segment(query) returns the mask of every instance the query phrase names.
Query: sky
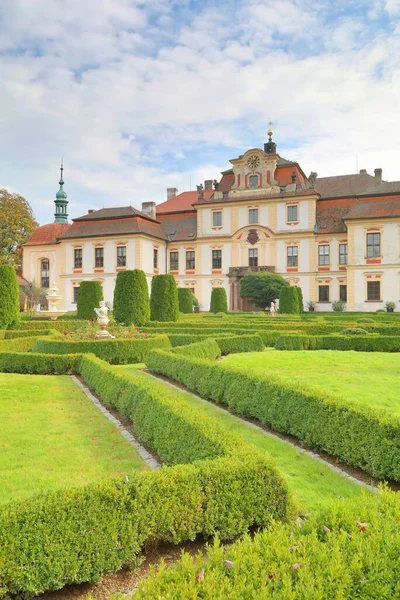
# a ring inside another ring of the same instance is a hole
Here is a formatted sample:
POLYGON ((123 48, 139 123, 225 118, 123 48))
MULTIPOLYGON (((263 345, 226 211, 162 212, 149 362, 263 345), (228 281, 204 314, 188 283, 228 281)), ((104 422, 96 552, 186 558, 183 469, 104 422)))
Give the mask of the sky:
POLYGON ((279 155, 299 162, 306 175, 315 170, 320 176, 338 175, 382 167, 384 180, 400 180, 400 0, 102 0, 0 0, 0 187, 26 196, 41 224, 53 221, 55 195, 58 189, 59 165, 63 156, 65 188, 68 194, 70 219, 86 213, 89 208, 132 205, 140 208, 142 201, 164 202, 167 187, 176 187, 182 192, 207 179, 219 179, 221 171, 230 167, 229 160, 267 141, 268 121, 273 120, 279 155))

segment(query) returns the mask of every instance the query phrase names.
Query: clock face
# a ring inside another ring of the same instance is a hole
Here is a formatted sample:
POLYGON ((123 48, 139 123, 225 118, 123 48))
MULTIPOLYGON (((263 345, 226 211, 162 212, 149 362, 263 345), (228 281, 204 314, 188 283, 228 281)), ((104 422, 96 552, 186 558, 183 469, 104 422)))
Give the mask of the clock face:
POLYGON ((247 163, 248 167, 254 170, 260 165, 260 159, 258 155, 252 155, 247 159, 247 163))

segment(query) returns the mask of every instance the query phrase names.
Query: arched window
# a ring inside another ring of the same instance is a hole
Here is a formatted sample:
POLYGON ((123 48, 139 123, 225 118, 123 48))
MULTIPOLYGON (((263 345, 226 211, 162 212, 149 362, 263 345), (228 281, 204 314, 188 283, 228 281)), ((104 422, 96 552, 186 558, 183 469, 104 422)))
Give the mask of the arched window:
POLYGON ((41 262, 41 270, 40 275, 41 287, 45 288, 49 288, 50 278, 50 273, 49 260, 47 259, 42 259, 41 262))

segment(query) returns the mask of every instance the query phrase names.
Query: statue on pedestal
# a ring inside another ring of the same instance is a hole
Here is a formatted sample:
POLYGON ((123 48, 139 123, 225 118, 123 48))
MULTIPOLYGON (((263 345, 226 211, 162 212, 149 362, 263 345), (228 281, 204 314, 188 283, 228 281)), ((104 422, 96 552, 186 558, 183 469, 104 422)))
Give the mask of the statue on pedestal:
POLYGON ((96 338, 115 338, 110 333, 105 330, 110 320, 108 316, 108 306, 107 308, 106 303, 103 299, 100 303, 100 307, 94 309, 97 315, 97 322, 100 327, 100 332, 96 334, 96 338))

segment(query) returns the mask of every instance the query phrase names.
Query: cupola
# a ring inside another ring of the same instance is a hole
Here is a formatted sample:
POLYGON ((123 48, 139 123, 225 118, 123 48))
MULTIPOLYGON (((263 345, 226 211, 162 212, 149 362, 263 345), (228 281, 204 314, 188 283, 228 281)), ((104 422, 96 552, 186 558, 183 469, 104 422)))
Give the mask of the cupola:
POLYGON ((269 125, 269 129, 267 133, 269 137, 268 142, 264 144, 264 152, 267 154, 271 155, 275 155, 276 153, 276 143, 272 141, 272 137, 274 132, 272 128, 272 123, 270 120, 269 125))
POLYGON ((67 194, 63 188, 64 183, 63 176, 63 161, 61 161, 61 166, 60 170, 61 172, 59 184, 60 186, 59 190, 56 195, 55 206, 56 204, 55 215, 55 223, 67 223, 68 221, 67 204, 68 206, 67 194))

